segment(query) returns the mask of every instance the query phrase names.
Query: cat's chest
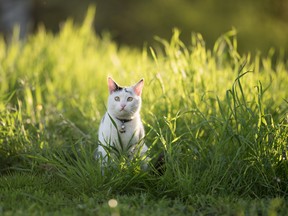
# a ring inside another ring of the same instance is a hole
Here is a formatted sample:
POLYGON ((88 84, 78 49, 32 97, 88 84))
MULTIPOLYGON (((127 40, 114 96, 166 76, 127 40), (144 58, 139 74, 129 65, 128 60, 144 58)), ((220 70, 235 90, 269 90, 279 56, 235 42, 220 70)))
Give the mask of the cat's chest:
POLYGON ((117 140, 119 136, 120 137, 122 142, 127 143, 133 141, 137 141, 142 138, 143 134, 144 136, 143 127, 141 122, 139 119, 127 120, 113 119, 108 115, 106 114, 102 120, 102 122, 100 126, 100 129, 105 137, 109 137, 112 139, 117 140))
POLYGON ((135 124, 135 122, 127 122, 123 124, 123 122, 118 122, 116 123, 117 127, 113 124, 110 125, 110 130, 111 134, 107 135, 111 138, 113 144, 116 146, 123 146, 125 149, 130 147, 133 146, 139 142, 142 137, 143 132, 142 131, 138 124, 135 124))
POLYGON ((111 129, 115 131, 113 132, 118 134, 117 135, 121 137, 122 141, 126 143, 130 140, 139 139, 140 125, 133 121, 126 122, 120 121, 117 122, 117 126, 116 128, 113 124, 112 127, 114 129, 111 129))

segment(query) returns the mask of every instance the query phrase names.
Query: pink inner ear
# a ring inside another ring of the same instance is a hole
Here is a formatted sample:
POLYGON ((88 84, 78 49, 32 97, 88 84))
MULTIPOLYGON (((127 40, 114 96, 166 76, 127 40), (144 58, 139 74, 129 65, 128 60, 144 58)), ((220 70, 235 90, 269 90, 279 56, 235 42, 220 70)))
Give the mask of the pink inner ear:
POLYGON ((144 81, 142 78, 133 88, 134 91, 136 95, 141 96, 143 87, 144 85, 144 81))
POLYGON ((117 86, 115 82, 113 81, 111 77, 108 77, 108 85, 109 93, 111 94, 116 90, 117 86))

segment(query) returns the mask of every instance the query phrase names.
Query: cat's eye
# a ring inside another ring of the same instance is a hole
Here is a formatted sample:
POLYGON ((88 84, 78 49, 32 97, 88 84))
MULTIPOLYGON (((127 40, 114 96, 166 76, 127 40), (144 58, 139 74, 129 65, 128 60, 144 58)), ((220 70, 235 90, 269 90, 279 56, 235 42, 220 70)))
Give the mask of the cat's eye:
POLYGON ((120 97, 117 96, 113 99, 116 101, 120 101, 120 97))
POLYGON ((129 102, 131 102, 133 99, 133 97, 128 97, 127 100, 129 102))

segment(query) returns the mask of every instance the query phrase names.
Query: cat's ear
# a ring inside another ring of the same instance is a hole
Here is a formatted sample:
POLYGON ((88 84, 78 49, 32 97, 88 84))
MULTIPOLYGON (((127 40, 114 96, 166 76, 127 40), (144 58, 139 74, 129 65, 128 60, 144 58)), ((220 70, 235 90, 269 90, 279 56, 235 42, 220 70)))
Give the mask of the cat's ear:
POLYGON ((143 87, 144 85, 144 79, 141 79, 138 83, 133 86, 133 89, 136 95, 141 96, 143 87))
POLYGON ((121 87, 110 77, 108 77, 108 85, 109 93, 111 94, 116 91, 121 89, 121 87))

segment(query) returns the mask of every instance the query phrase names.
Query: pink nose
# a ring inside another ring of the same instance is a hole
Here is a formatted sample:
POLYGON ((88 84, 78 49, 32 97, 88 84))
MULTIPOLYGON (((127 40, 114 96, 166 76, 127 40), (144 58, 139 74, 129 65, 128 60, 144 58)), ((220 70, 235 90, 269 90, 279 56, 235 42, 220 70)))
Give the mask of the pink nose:
POLYGON ((126 106, 126 104, 121 104, 121 108, 124 109, 126 106))

